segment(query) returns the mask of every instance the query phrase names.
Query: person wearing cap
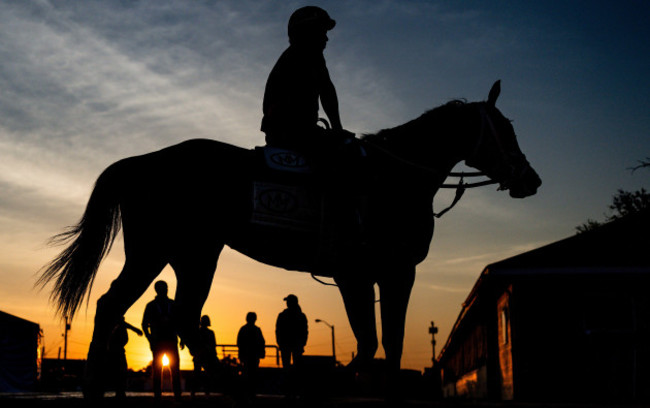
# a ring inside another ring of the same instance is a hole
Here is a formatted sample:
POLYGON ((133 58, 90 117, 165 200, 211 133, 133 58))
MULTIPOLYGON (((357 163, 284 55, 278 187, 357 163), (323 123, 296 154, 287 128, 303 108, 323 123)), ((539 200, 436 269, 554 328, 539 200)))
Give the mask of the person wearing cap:
POLYGON ((331 150, 336 142, 355 137, 352 133, 344 130, 341 123, 337 93, 330 77, 323 53, 328 40, 327 32, 335 27, 336 23, 325 10, 314 6, 306 6, 295 11, 291 16, 288 23, 289 47, 283 52, 270 73, 266 84, 263 102, 263 116, 261 129, 266 135, 266 141, 268 145, 301 151, 307 154, 321 154, 323 149, 331 150), (319 100, 333 129, 329 132, 318 126, 319 100))
POLYGON ((307 319, 298 303, 298 299, 295 295, 291 294, 283 298, 286 302, 287 306, 278 316, 276 323, 276 340, 280 351, 283 368, 288 368, 294 365, 300 365, 301 360, 308 337, 308 324, 307 319))

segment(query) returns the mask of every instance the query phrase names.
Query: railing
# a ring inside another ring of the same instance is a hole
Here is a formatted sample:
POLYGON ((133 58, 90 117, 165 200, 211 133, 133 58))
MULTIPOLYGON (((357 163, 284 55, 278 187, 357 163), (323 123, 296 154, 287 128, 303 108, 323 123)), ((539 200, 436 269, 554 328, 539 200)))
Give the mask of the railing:
MULTIPOLYGON (((219 358, 223 358, 228 355, 236 355, 238 359, 239 349, 236 344, 217 344, 217 350, 219 358), (219 354, 219 350, 222 352, 219 354)), ((274 350, 276 365, 279 366, 280 364, 280 356, 279 349, 277 345, 266 345, 264 349, 272 349, 274 350)))

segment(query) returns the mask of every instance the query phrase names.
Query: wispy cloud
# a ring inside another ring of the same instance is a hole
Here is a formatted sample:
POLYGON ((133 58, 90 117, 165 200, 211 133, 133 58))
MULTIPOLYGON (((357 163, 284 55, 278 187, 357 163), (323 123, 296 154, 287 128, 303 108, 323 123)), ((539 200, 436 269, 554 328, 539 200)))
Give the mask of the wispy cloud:
POLYGON ((262 143, 259 125, 264 76, 257 54, 265 49, 242 43, 250 36, 266 36, 267 24, 246 24, 255 14, 255 7, 244 14, 233 5, 217 4, 211 7, 191 2, 137 2, 128 11, 115 2, 89 2, 79 5, 43 2, 3 2, 0 7, 0 111, 0 184, 13 198, 4 200, 5 214, 15 211, 24 214, 29 207, 18 202, 29 192, 33 202, 84 202, 94 179, 105 166, 122 157, 148 152, 188 138, 213 138, 247 147, 262 143), (197 24, 184 24, 189 19, 197 24))
MULTIPOLYGON (((31 137, 73 141, 83 146, 110 148, 121 153, 138 150, 134 143, 142 143, 144 150, 163 142, 167 143, 193 136, 202 137, 221 133, 223 139, 235 139, 246 134, 240 123, 248 123, 244 113, 254 100, 246 81, 232 81, 233 75, 242 75, 235 44, 215 50, 186 49, 178 45, 169 45, 168 40, 155 29, 140 24, 127 30, 123 27, 126 40, 113 41, 117 31, 104 32, 78 21, 85 15, 70 15, 64 11, 48 8, 44 12, 48 18, 17 12, 3 14, 10 24, 2 24, 6 55, 12 63, 2 65, 7 86, 17 98, 12 101, 3 101, 2 106, 13 106, 14 112, 2 115, 15 119, 6 125, 12 131, 28 125, 31 137), (205 66, 226 68, 221 72, 215 72, 205 66), (218 63, 222 59, 238 66, 218 63)), ((258 125, 249 125, 248 139, 253 137, 258 125)))

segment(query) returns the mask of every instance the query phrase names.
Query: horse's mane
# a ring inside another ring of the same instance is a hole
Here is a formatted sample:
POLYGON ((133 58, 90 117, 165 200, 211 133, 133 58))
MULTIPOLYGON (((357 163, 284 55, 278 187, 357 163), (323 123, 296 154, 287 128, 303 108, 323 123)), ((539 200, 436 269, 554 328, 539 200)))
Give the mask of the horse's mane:
POLYGON ((372 143, 380 143, 386 141, 390 138, 399 137, 404 134, 420 133, 417 131, 425 127, 430 127, 432 122, 439 122, 440 117, 445 117, 449 115, 451 110, 456 110, 460 107, 466 106, 468 102, 461 99, 454 99, 442 105, 427 111, 417 118, 396 127, 381 130, 377 133, 373 134, 363 134, 360 139, 372 143))

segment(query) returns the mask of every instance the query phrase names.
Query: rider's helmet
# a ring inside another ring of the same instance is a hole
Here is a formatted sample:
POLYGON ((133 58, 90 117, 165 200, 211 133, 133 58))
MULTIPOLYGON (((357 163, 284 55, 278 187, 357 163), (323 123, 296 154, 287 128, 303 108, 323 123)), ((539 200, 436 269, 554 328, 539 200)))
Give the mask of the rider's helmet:
POLYGON ((211 322, 209 316, 207 315, 203 315, 200 320, 200 325, 204 327, 208 327, 211 326, 211 322))
POLYGON ((290 39, 306 29, 322 28, 326 31, 333 29, 336 23, 335 20, 331 19, 327 12, 320 7, 312 6, 306 6, 296 10, 290 17, 288 25, 288 34, 290 39))

